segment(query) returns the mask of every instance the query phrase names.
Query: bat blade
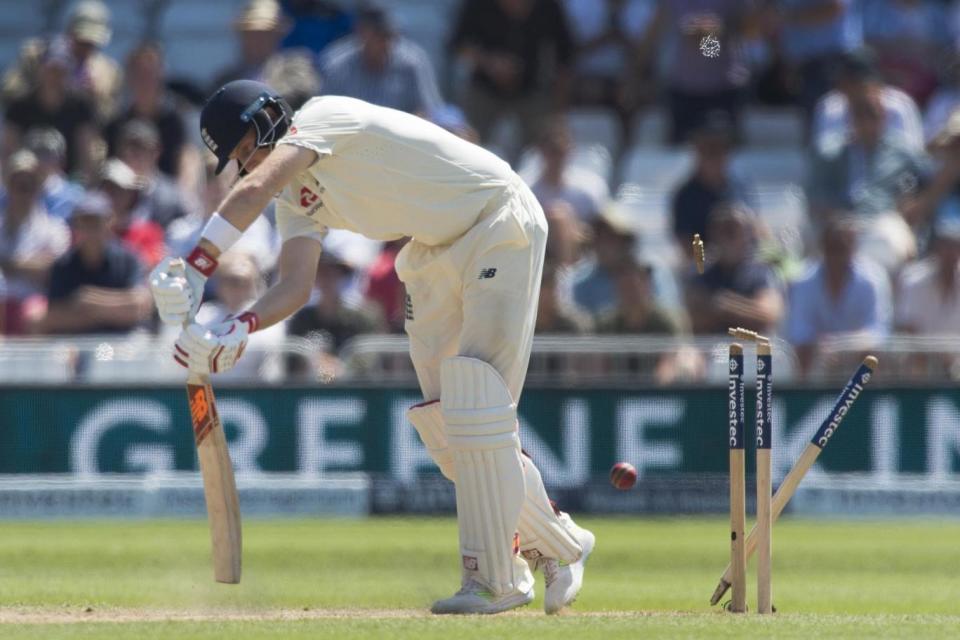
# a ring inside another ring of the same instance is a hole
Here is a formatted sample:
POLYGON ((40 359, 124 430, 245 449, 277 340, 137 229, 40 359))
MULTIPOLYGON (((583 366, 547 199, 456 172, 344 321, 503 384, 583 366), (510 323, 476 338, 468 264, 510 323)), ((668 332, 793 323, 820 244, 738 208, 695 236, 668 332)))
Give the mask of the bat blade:
POLYGON ((235 584, 240 582, 241 574, 242 539, 239 503, 232 464, 209 377, 191 373, 187 381, 187 394, 202 477, 211 538, 214 577, 217 582, 235 584))

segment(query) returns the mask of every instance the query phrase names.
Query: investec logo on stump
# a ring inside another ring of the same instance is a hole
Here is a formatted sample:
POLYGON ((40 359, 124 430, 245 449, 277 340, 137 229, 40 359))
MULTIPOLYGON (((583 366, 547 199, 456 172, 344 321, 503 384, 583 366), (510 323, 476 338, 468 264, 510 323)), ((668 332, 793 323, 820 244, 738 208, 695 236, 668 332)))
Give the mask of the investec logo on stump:
POLYGON ((738 362, 732 357, 729 362, 730 375, 728 381, 728 415, 729 437, 729 446, 732 448, 739 448, 740 444, 739 440, 741 435, 738 433, 737 396, 737 376, 739 372, 738 362))
MULTIPOLYGON (((829 423, 817 441, 821 448, 825 447, 836 430, 845 417, 863 389, 862 383, 855 383, 849 390, 842 405, 831 419, 829 423)), ((862 377, 862 382, 865 383, 869 381, 869 372, 862 377)))
POLYGON ((756 400, 757 404, 755 416, 756 444, 758 448, 769 448, 770 435, 765 430, 771 409, 772 399, 772 387, 769 383, 770 377, 765 358, 762 356, 757 359, 756 400))

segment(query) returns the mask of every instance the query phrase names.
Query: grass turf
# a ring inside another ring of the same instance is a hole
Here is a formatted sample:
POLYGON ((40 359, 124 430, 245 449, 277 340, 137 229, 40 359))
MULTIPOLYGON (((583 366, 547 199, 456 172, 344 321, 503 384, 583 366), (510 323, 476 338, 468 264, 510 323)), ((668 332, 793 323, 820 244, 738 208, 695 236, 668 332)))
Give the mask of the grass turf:
MULTIPOLYGON (((774 583, 776 617, 736 616, 711 609, 706 605, 729 553, 723 519, 583 519, 598 535, 598 547, 588 566, 586 586, 569 614, 548 619, 542 615, 542 594, 522 613, 486 618, 433 618, 423 614, 432 600, 451 594, 458 582, 455 522, 449 519, 376 519, 357 521, 246 521, 243 584, 230 586, 212 583, 205 521, 4 523, 0 529, 0 638, 20 638, 444 638, 540 637, 558 632, 572 638, 607 638, 611 632, 640 632, 647 638, 763 636, 769 638, 850 637, 954 637, 960 625, 958 581, 960 522, 879 521, 875 522, 801 521, 786 519, 776 525, 774 583)), ((750 602, 756 589, 748 585, 750 602)))

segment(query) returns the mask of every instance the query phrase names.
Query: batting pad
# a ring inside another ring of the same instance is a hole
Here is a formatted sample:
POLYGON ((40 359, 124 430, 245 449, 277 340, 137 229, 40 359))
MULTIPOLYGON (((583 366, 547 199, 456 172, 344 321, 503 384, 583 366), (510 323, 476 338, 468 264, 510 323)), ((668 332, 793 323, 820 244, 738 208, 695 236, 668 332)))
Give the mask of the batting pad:
POLYGON ((517 525, 526 493, 516 419, 516 407, 502 378, 491 365, 473 358, 452 357, 441 363, 441 410, 447 427, 448 443, 453 456, 456 479, 456 498, 461 552, 465 575, 481 582, 497 597, 517 590, 528 591, 532 586, 526 563, 519 556, 517 525))
POLYGON ((522 555, 528 560, 533 561, 541 557, 553 558, 569 563, 579 560, 582 553, 582 546, 575 536, 562 524, 547 495, 540 472, 529 458, 524 457, 524 474, 526 498, 520 514, 519 524, 521 548, 522 555))
MULTIPOLYGON (((540 473, 530 458, 522 456, 526 498, 521 509, 518 525, 521 552, 526 559, 533 560, 542 557, 558 559, 569 563, 578 560, 582 550, 579 542, 560 521, 546 493, 540 473)), ((456 483, 456 475, 453 455, 448 446, 446 428, 439 401, 417 404, 408 410, 407 417, 416 429, 428 452, 445 477, 456 483)))
POLYGON ((453 456, 447 444, 446 426, 443 417, 439 401, 414 405, 407 411, 407 418, 413 424, 433 461, 437 464, 444 476, 455 483, 456 477, 453 456))

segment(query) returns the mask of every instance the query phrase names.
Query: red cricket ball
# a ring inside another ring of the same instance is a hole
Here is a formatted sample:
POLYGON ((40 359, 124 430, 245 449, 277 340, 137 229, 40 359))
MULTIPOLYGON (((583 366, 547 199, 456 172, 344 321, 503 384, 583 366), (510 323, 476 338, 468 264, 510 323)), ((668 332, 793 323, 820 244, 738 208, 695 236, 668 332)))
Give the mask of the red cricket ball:
POLYGON ((612 467, 610 473, 610 480, 612 485, 618 489, 623 490, 627 490, 633 487, 637 480, 638 475, 635 467, 629 463, 625 462, 619 462, 612 467))

